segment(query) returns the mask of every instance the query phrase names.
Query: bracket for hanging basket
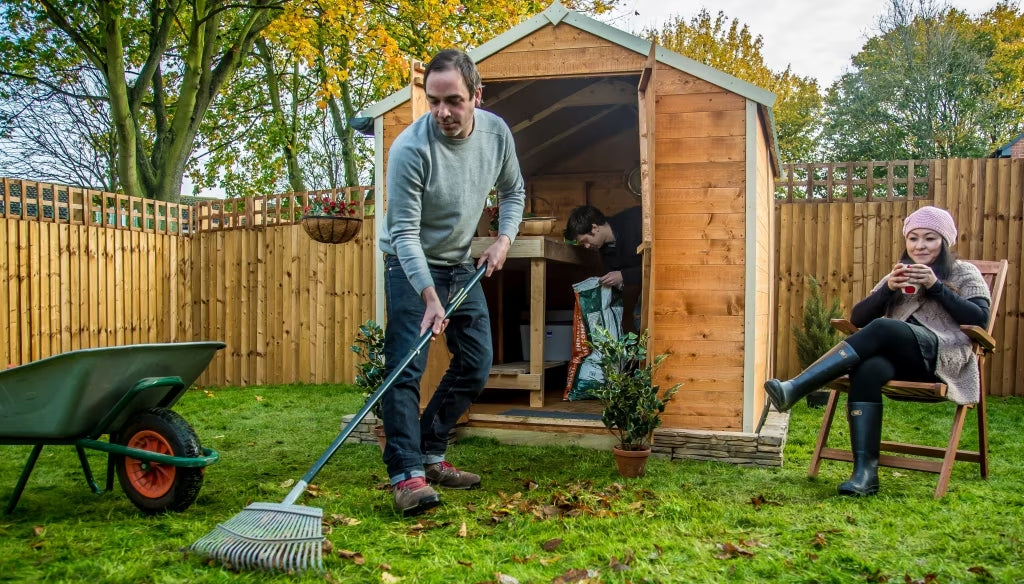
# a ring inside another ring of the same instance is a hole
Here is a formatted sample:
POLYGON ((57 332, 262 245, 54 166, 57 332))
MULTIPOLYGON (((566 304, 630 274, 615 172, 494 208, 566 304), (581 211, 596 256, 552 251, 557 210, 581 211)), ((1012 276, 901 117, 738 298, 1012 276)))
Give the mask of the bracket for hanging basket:
POLYGON ((308 236, 319 243, 336 244, 345 243, 351 240, 360 232, 363 220, 357 217, 333 216, 313 216, 307 215, 302 217, 301 224, 308 236))

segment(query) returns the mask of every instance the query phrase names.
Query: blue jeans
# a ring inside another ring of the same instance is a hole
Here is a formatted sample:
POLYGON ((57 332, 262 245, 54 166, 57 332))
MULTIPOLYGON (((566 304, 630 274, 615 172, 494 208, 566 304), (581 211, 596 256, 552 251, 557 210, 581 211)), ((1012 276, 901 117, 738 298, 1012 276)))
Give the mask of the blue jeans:
MULTIPOLYGON (((427 361, 429 346, 413 359, 382 398, 381 408, 387 441, 383 456, 392 485, 412 477, 424 476, 424 465, 443 461, 450 431, 475 398, 482 392, 491 369, 493 354, 488 310, 482 288, 478 286, 471 291, 458 309, 452 314, 444 335, 452 358, 448 369, 423 413, 419 415, 420 383, 427 361)), ((384 345, 387 376, 408 354, 420 338, 419 329, 425 309, 422 299, 412 287, 396 256, 387 255, 385 261, 385 287, 387 320, 384 345)), ((445 305, 469 281, 476 270, 472 263, 449 267, 431 267, 431 273, 438 296, 445 305)))

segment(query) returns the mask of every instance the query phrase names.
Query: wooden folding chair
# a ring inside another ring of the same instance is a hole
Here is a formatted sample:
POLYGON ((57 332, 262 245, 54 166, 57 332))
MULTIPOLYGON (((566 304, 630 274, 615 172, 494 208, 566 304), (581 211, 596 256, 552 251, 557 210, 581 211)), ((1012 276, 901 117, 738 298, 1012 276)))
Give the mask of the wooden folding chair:
MULTIPOLYGON (((971 338, 978 360, 980 383, 980 398, 976 405, 957 405, 949 438, 945 448, 925 445, 882 441, 880 451, 899 455, 881 454, 878 465, 940 474, 934 496, 939 499, 947 492, 954 460, 978 463, 982 478, 988 478, 988 457, 987 424, 985 408, 987 390, 984 363, 986 356, 994 350, 996 343, 992 336, 1008 269, 1006 259, 998 261, 966 260, 978 267, 989 287, 992 299, 989 321, 986 328, 962 325, 961 330, 971 338), (971 408, 977 409, 979 451, 959 450, 959 444, 967 412, 971 408), (927 460, 934 457, 941 460, 927 460)), ((817 476, 822 459, 853 462, 851 450, 826 447, 828 438, 838 405, 838 394, 849 390, 849 377, 844 377, 830 384, 831 391, 811 461, 808 476, 817 476)), ((943 383, 906 382, 893 380, 883 387, 882 394, 894 400, 916 402, 938 402, 946 400, 947 386, 943 383)), ((835 328, 848 334, 858 331, 847 319, 831 320, 835 328)))

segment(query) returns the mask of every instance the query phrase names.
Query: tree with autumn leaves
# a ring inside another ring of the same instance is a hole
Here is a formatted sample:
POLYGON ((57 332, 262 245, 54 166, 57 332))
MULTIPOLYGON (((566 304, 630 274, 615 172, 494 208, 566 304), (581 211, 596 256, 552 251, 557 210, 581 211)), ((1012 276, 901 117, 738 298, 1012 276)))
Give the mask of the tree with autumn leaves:
MULTIPOLYGON (((336 0, 254 0, 240 4, 214 0, 169 0, 81 3, 70 0, 7 0, 0 9, 0 137, 72 167, 97 166, 92 171, 66 173, 131 195, 176 201, 186 172, 199 187, 225 185, 232 196, 366 184, 371 181, 371 147, 350 124, 357 112, 407 83, 410 58, 425 60, 443 46, 475 47, 547 7, 548 0, 395 0, 391 2, 336 0), (64 141, 53 132, 58 126, 71 134, 64 141)), ((916 14, 879 32, 853 60, 854 69, 822 97, 816 80, 785 71, 771 71, 761 56, 763 41, 737 20, 703 10, 688 21, 680 17, 645 35, 662 45, 778 94, 775 115, 782 160, 912 157, 967 152, 975 155, 1022 128, 1024 77, 1024 14, 1005 0, 976 20, 957 13, 916 14), (963 81, 962 100, 938 103, 949 111, 969 113, 974 126, 900 125, 873 113, 935 105, 923 102, 885 102, 898 86, 906 96, 937 94, 911 91, 917 66, 905 68, 885 52, 903 43, 906 63, 924 63, 913 47, 931 38, 924 33, 956 31, 959 63, 973 67, 969 76, 946 75, 950 82, 963 81), (951 139, 951 146, 938 149, 893 147, 889 144, 935 144, 951 139), (878 140, 879 130, 904 132, 890 140, 878 140), (968 150, 957 149, 964 140, 972 141, 968 150), (914 138, 917 128, 933 134, 914 138)), ((600 17, 618 8, 621 0, 577 0, 565 6, 600 17)), ((893 7, 927 3, 931 0, 891 0, 893 7)), ((17 155, 9 146, 0 156, 0 166, 17 155)))
POLYGON ((751 35, 749 27, 735 18, 730 20, 722 10, 713 16, 707 9, 702 9, 688 21, 678 16, 668 22, 659 30, 645 30, 646 37, 669 49, 776 94, 777 100, 773 110, 777 129, 779 150, 784 161, 810 161, 815 153, 819 129, 818 117, 822 103, 816 79, 795 75, 789 67, 780 72, 773 71, 765 62, 762 53, 763 37, 751 35))

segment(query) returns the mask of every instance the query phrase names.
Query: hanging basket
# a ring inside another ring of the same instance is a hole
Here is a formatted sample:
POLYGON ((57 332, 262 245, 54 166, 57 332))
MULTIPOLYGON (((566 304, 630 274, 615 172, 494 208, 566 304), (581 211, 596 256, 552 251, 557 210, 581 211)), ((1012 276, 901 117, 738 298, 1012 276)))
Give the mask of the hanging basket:
POLYGON ((302 217, 301 224, 309 237, 320 243, 335 244, 345 243, 351 240, 360 232, 363 219, 355 217, 329 216, 311 216, 307 215, 302 217))

